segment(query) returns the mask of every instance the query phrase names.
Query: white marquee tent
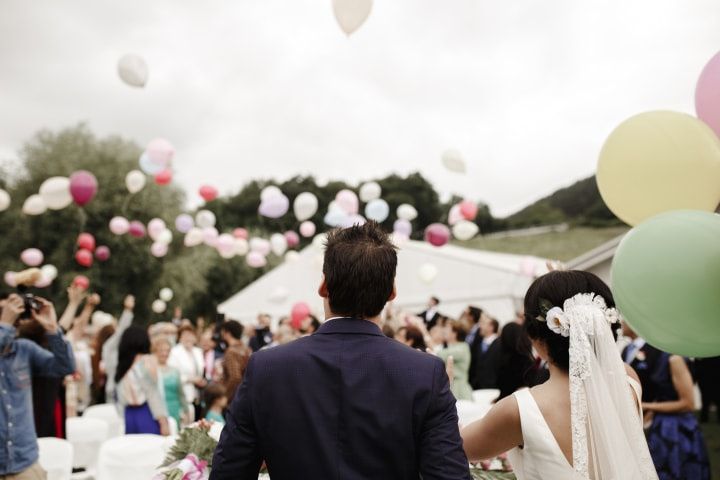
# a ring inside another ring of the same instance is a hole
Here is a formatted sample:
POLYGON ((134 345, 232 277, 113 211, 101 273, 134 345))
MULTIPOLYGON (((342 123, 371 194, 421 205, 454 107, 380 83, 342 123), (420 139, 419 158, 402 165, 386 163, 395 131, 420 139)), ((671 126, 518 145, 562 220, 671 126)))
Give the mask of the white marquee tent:
MULTIPOLYGON (((450 245, 438 248, 420 241, 407 241, 402 244, 398 254, 397 284, 398 296, 393 306, 409 312, 418 313, 423 310, 430 296, 437 296, 441 300, 440 311, 448 316, 455 317, 468 305, 475 305, 483 309, 503 323, 514 318, 515 312, 521 305, 526 290, 532 280, 531 273, 541 274, 546 272, 545 259, 540 258, 476 250, 450 245), (421 269, 425 274, 425 279, 421 278, 421 269)), ((318 317, 323 318, 322 301, 316 292, 321 279, 322 251, 316 244, 307 247, 293 259, 287 260, 227 300, 219 306, 219 311, 228 317, 247 323, 251 323, 259 312, 268 313, 275 318, 289 314, 293 304, 300 301, 307 302, 318 317)))

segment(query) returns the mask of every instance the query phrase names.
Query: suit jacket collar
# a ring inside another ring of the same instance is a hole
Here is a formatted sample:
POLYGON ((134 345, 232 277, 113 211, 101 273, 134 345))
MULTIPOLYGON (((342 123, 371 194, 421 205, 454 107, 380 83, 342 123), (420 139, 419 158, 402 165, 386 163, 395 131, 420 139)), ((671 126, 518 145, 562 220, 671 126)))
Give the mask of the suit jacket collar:
POLYGON ((316 334, 360 334, 384 336, 381 330, 376 324, 366 320, 353 318, 336 318, 325 322, 321 325, 316 334))

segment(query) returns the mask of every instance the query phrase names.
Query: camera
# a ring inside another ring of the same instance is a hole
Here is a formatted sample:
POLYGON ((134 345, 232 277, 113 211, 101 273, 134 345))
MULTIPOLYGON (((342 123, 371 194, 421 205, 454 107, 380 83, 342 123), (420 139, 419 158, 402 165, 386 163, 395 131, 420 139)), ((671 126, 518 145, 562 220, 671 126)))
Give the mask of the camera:
POLYGON ((42 306, 32 293, 20 293, 24 303, 24 310, 21 314, 19 318, 22 319, 28 319, 32 318, 32 312, 40 310, 42 306))

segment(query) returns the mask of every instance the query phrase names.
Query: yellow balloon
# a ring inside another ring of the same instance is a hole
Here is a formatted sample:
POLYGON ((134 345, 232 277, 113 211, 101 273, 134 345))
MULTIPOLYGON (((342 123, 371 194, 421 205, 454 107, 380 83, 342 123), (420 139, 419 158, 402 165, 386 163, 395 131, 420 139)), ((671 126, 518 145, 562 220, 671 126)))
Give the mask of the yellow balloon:
POLYGON ((600 154, 596 179, 602 198, 613 213, 630 225, 636 225, 650 217, 666 211, 684 209, 714 211, 720 202, 720 141, 714 133, 705 123, 687 114, 668 111, 652 111, 633 116, 622 123, 610 134, 603 147, 600 154))

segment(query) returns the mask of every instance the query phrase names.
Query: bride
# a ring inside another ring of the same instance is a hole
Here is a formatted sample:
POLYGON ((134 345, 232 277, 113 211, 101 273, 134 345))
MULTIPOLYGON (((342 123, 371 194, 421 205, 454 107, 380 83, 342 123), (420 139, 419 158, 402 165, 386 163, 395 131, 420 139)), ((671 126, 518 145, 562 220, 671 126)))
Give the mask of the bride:
POLYGON ((525 298, 526 329, 539 355, 548 363, 550 377, 547 382, 534 388, 521 390, 497 403, 484 418, 464 428, 462 434, 466 453, 470 461, 492 458, 507 451, 518 480, 552 479, 557 480, 593 479, 600 480, 658 479, 643 434, 640 406, 640 387, 636 372, 624 365, 615 344, 615 332, 621 326, 610 289, 594 274, 577 271, 553 271, 539 278, 530 287, 525 298))

